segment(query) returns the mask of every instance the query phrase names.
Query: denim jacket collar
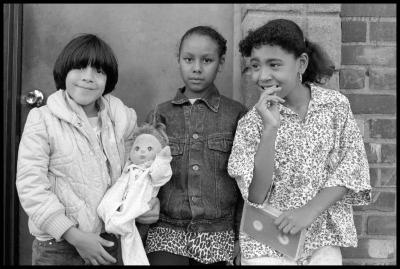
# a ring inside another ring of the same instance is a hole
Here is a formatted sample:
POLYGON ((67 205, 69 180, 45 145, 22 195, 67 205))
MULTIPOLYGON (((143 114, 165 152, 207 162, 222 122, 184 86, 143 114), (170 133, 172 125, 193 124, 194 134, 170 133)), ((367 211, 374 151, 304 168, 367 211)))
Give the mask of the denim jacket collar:
MULTIPOLYGON (((215 86, 216 85, 212 85, 208 91, 203 97, 199 98, 201 100, 209 107, 212 111, 217 113, 218 111, 219 106, 221 97, 220 94, 215 86)), ((189 102, 189 100, 185 94, 184 95, 185 87, 183 87, 178 89, 177 93, 173 100, 172 99, 171 103, 179 105, 189 102)))

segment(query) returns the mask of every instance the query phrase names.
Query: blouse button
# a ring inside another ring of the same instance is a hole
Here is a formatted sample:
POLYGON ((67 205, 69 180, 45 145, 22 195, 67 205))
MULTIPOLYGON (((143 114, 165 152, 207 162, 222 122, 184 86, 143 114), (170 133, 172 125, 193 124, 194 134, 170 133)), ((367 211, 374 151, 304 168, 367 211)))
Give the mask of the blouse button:
POLYGON ((199 170, 199 166, 197 165, 195 165, 191 168, 195 171, 199 170))
POLYGON ((199 135, 198 137, 198 134, 194 133, 196 134, 193 134, 192 136, 194 139, 198 139, 199 135))

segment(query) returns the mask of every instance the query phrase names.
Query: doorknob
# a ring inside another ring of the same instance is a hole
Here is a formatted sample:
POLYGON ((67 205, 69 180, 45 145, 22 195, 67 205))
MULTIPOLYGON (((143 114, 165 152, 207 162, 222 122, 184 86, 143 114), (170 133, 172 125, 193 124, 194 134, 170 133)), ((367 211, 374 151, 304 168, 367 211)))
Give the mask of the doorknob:
POLYGON ((35 90, 29 92, 25 97, 25 102, 31 106, 35 106, 37 107, 41 106, 44 100, 44 96, 42 92, 39 90, 35 89, 35 90))

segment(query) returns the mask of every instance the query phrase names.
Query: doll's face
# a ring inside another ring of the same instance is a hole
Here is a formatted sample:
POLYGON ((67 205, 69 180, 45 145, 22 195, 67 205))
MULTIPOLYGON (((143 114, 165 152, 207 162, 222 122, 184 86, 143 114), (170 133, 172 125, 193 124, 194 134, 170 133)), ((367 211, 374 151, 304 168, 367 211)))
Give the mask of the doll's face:
POLYGON ((160 152, 162 148, 162 146, 158 139, 152 135, 148 134, 140 134, 135 140, 132 149, 130 153, 130 160, 135 164, 141 164, 151 160, 155 160, 156 154, 160 152))

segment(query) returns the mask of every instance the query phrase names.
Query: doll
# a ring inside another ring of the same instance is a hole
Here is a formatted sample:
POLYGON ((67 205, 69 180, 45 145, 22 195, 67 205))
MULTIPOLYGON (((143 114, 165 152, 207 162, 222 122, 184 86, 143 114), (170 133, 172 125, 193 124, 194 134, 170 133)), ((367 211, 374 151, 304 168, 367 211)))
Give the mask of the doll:
POLYGON ((165 133, 165 126, 159 122, 156 126, 148 124, 138 127, 133 136, 133 145, 127 162, 120 177, 116 182, 106 193, 97 210, 99 215, 103 220, 105 224, 105 228, 107 232, 121 235, 121 240, 122 258, 124 265, 149 265, 149 264, 139 232, 135 224, 135 219, 150 209, 148 202, 158 194, 159 188, 170 180, 172 173, 170 163, 172 159, 167 135, 165 133))

